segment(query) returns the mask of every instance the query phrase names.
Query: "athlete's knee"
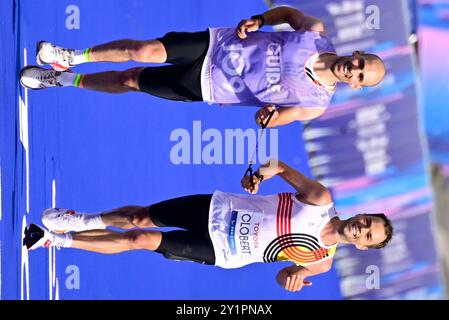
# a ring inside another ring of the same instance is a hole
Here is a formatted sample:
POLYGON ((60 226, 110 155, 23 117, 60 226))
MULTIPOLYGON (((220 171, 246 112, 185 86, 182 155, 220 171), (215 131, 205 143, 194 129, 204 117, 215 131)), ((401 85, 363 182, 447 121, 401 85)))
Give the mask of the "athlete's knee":
POLYGON ((139 49, 141 41, 130 39, 124 39, 118 42, 121 44, 120 49, 121 51, 126 54, 129 60, 133 60, 134 55, 135 57, 135 52, 139 49))
POLYGON ((144 68, 140 67, 136 68, 134 68, 123 71, 120 77, 120 82, 122 86, 126 87, 131 90, 139 90, 139 78, 141 73, 144 68))
POLYGON ((143 230, 133 230, 124 233, 124 239, 128 245, 131 249, 139 249, 145 246, 146 239, 145 234, 143 230))
POLYGON ((152 40, 148 41, 136 41, 129 51, 131 61, 132 60, 143 62, 163 62, 165 55, 166 57, 165 49, 163 45, 160 41, 156 40, 152 40))
POLYGON ((146 227, 153 227, 153 224, 151 218, 150 219, 149 208, 147 207, 140 207, 134 210, 133 210, 131 214, 130 215, 130 220, 131 224, 137 227, 145 228, 146 227))
POLYGON ((134 250, 136 249, 140 249, 155 250, 159 247, 161 239, 161 233, 157 231, 131 230, 125 233, 125 239, 129 248, 134 250))

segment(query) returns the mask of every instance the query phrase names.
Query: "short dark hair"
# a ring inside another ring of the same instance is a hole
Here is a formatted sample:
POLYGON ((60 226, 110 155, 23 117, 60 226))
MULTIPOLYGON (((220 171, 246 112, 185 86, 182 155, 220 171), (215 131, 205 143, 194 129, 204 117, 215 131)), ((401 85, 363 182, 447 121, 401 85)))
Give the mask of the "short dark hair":
POLYGON ((373 248, 378 249, 384 248, 391 240, 393 235, 394 230, 391 221, 387 218, 385 214, 381 213, 377 214, 366 214, 368 215, 380 218, 384 221, 384 227, 386 235, 386 239, 383 241, 375 245, 371 245, 367 247, 369 248, 373 248))

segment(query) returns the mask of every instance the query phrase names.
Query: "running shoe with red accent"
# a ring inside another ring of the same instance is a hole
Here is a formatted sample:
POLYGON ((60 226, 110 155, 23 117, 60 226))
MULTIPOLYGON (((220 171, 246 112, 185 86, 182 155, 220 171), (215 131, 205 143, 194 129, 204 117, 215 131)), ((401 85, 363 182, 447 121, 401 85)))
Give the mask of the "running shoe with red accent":
POLYGON ((89 229, 84 222, 84 214, 77 213, 73 210, 56 208, 49 208, 44 211, 42 217, 42 222, 46 228, 56 233, 63 233, 75 231, 76 232, 84 231, 89 229))
POLYGON ((59 71, 66 71, 72 67, 74 49, 68 49, 57 46, 49 42, 44 41, 40 41, 37 43, 36 56, 36 60, 38 65, 42 65, 49 64, 54 70, 59 71))
POLYGON ((48 248, 51 246, 57 245, 55 240, 57 240, 55 235, 38 226, 34 224, 30 224, 30 226, 25 229, 24 234, 23 242, 23 246, 26 246, 28 250, 33 250, 41 247, 48 248))

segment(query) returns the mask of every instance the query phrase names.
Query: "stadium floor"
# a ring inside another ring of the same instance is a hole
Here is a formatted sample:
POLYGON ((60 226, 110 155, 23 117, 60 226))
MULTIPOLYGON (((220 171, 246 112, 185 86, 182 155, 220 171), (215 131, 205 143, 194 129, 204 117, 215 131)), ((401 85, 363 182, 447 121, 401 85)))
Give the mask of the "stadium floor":
MULTIPOLYGON (((188 103, 164 101, 141 93, 113 95, 83 91, 73 88, 35 92, 25 91, 18 83, 18 72, 25 65, 35 64, 35 45, 38 40, 48 40, 67 47, 82 48, 120 38, 148 39, 158 37, 170 31, 190 31, 203 30, 210 26, 235 26, 239 20, 266 10, 265 1, 207 0, 126 1, 112 0, 93 1, 9 0, 0 2, 2 14, 0 48, 1 95, 0 114, 0 167, 1 299, 340 299, 338 279, 335 270, 312 279, 315 284, 298 293, 288 293, 275 283, 275 275, 285 264, 253 264, 242 269, 228 270, 186 262, 169 261, 154 253, 138 251, 109 256, 75 250, 38 250, 29 253, 21 249, 21 234, 26 223, 40 223, 40 215, 45 208, 55 206, 87 212, 97 212, 128 204, 146 204, 186 194, 209 193, 218 190, 240 192, 239 181, 247 165, 209 164, 174 165, 170 159, 170 151, 176 142, 170 141, 170 134, 177 128, 186 128, 194 140, 193 121, 201 121, 202 131, 213 127, 219 130, 256 128, 253 119, 254 108, 210 106, 204 103, 188 103), (66 29, 67 8, 76 4, 80 13, 80 30, 66 29), (79 284, 73 279, 79 273, 79 284)), ((280 142, 279 158, 308 174, 299 123, 278 129, 280 142)), ((102 63, 77 66, 76 72, 92 72, 128 68, 135 63, 119 64, 102 63)), ((277 178, 263 185, 261 193, 267 194, 290 190, 289 186, 277 178)))

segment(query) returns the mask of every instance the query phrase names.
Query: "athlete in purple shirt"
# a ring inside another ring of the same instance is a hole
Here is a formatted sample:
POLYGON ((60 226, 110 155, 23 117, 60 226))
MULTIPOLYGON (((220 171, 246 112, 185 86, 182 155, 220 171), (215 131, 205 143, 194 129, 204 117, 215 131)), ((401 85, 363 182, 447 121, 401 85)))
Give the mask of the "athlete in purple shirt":
POLYGON ((20 80, 22 85, 31 89, 71 86, 112 93, 122 93, 130 91, 142 91, 162 98, 181 101, 203 101, 225 105, 253 105, 262 107, 256 114, 256 122, 260 123, 274 110, 269 127, 284 125, 296 120, 301 121, 314 119, 322 114, 328 106, 338 82, 345 82, 355 89, 365 86, 375 86, 383 80, 386 68, 378 56, 357 51, 350 56, 338 56, 325 32, 324 24, 319 20, 290 7, 278 7, 240 22, 236 29, 224 28, 212 28, 202 32, 171 32, 160 38, 152 40, 119 40, 82 50, 66 49, 44 41, 37 42, 37 64, 42 65, 49 64, 53 69, 46 69, 36 66, 28 66, 22 69, 20 80), (80 63, 105 61, 124 62, 129 60, 148 63, 170 63, 160 67, 139 67, 121 71, 112 71, 90 74, 78 74, 68 71, 80 63), (287 22, 295 32, 256 32, 263 25, 275 25, 287 22))

